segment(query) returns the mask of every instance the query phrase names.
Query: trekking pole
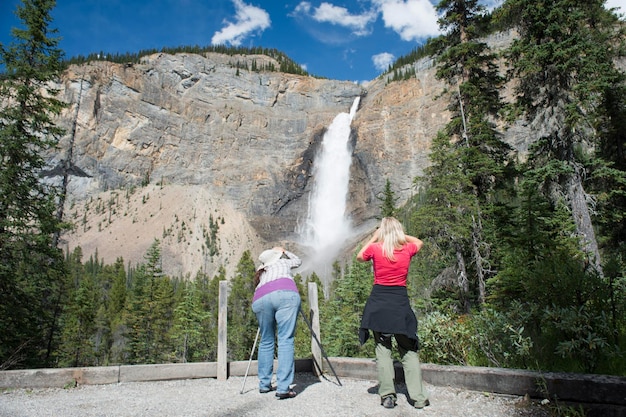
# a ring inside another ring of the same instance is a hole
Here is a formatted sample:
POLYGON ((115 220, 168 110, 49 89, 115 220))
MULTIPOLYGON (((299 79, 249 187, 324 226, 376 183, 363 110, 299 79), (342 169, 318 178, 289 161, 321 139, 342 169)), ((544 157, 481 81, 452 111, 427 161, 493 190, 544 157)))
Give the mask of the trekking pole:
POLYGON ((256 336, 254 342, 247 367, 244 377, 240 394, 243 394, 246 380, 250 367, 253 355, 256 348, 256 345, 259 337, 260 331, 260 326, 257 330, 256 336))
MULTIPOLYGON (((333 373, 339 385, 342 386, 342 384, 339 379, 329 359, 324 350, 320 341, 317 336, 313 330, 312 326, 304 314, 300 307, 300 313, 303 319, 307 325, 311 333, 322 353, 333 373)), ((321 372, 321 365, 316 363, 320 371, 321 372)))

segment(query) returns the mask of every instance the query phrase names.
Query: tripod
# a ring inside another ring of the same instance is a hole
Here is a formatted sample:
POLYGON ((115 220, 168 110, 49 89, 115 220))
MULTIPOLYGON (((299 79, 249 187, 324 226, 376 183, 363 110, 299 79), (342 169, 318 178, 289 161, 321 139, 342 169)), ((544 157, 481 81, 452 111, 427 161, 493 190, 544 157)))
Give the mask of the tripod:
MULTIPOLYGON (((310 322, 304 314, 304 313, 300 307, 299 312, 303 320, 307 325, 323 356, 325 358, 339 385, 342 386, 342 384, 337 375, 328 357, 325 352, 321 343, 319 339, 313 330, 312 326, 310 322)), ((243 394, 246 381, 247 377, 250 367, 251 363, 256 347, 260 332, 260 328, 258 328, 251 352, 241 389, 240 394, 243 394)), ((313 356, 313 359, 315 365, 320 372, 320 374, 322 370, 321 366, 313 356)))
MULTIPOLYGON (((304 314, 304 313, 300 307, 299 313, 300 311, 301 316, 307 325, 321 352, 323 356, 326 360, 337 381, 340 386, 343 386, 339 379, 334 369, 325 352, 321 343, 314 331, 310 322, 304 314)), ((320 374, 322 370, 322 368, 313 357, 315 364, 320 372, 320 374)))

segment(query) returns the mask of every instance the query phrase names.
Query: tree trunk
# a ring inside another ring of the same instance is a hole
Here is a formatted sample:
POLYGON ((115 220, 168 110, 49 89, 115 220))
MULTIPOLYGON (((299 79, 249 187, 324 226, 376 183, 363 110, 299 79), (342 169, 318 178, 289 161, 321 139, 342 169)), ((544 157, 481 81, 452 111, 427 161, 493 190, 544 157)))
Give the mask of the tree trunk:
POLYGON ((575 172, 567 178, 565 186, 577 232, 581 237, 583 246, 583 250, 588 256, 588 261, 599 275, 603 277, 603 273, 597 241, 591 218, 590 211, 587 201, 587 196, 583 188, 579 168, 575 167, 575 172))
POLYGON ((458 272, 458 283, 461 297, 460 298, 463 310, 463 313, 470 313, 469 288, 469 283, 466 265, 462 252, 458 247, 456 253, 458 272))
POLYGON ((482 306, 485 302, 486 297, 485 280, 485 274, 483 264, 483 258, 480 251, 480 245, 482 233, 482 226, 479 218, 479 222, 478 223, 473 215, 472 217, 473 223, 472 243, 472 247, 473 255, 476 267, 476 271, 478 280, 479 302, 482 306))

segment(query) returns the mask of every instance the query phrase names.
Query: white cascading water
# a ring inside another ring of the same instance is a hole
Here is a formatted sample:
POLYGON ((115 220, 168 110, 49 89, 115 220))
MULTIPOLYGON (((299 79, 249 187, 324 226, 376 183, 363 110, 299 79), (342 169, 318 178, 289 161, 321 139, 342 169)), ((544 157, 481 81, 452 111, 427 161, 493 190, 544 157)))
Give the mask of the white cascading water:
POLYGON ((342 247, 351 236, 352 228, 350 220, 346 213, 346 201, 348 193, 350 175, 350 168, 352 156, 349 144, 351 129, 351 122, 358 108, 360 97, 357 97, 353 103, 349 113, 341 113, 336 116, 324 136, 319 153, 315 161, 312 178, 313 182, 311 195, 309 201, 309 210, 304 233, 304 244, 312 249, 309 269, 316 272, 323 282, 327 283, 332 264, 342 247))

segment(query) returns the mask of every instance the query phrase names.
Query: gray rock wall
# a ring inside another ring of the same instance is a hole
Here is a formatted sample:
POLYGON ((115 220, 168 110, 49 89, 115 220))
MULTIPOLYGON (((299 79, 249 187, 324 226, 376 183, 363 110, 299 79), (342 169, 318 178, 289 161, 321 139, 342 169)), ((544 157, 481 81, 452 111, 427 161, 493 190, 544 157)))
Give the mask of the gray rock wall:
MULTIPOLYGON (((157 238, 164 247, 164 270, 171 274, 195 274, 200 267, 211 274, 221 264, 230 272, 245 249, 255 252, 273 244, 296 245, 307 211, 312 169, 324 133, 338 112, 348 112, 356 97, 361 97, 360 107, 353 120, 351 142, 353 149, 348 209, 354 225, 365 234, 379 215, 381 193, 388 178, 401 204, 417 192, 413 181, 426 168, 431 140, 439 129, 449 121, 446 98, 440 96, 445 86, 436 78, 432 60, 420 62, 416 79, 388 84, 382 77, 365 85, 272 72, 254 72, 237 68, 237 64, 268 64, 273 59, 263 56, 230 56, 212 53, 204 55, 160 53, 147 57, 139 64, 117 64, 101 61, 68 68, 59 86, 64 99, 71 104, 59 121, 70 133, 73 121, 77 123, 72 163, 82 175, 71 177, 66 213, 77 226, 63 238, 68 251, 80 244, 86 257, 97 250, 107 264, 121 256, 131 262, 142 262, 146 248, 157 238), (207 237, 210 218, 219 219, 220 231, 216 242, 207 237)), ((56 153, 50 155, 51 166, 65 158, 71 141, 68 133, 56 153)), ((358 242, 358 235, 349 244, 358 242)))

